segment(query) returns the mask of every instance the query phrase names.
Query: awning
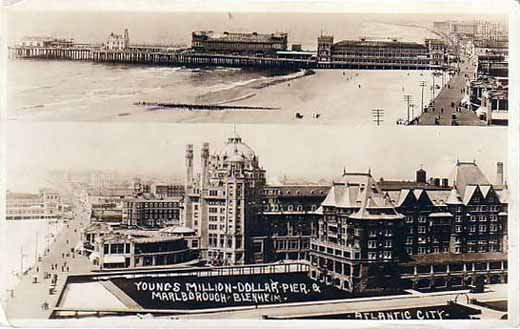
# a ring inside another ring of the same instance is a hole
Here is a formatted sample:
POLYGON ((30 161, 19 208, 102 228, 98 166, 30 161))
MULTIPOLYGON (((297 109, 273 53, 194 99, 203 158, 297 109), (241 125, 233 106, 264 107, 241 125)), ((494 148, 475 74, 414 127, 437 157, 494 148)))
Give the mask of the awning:
POLYGON ((460 100, 461 105, 466 105, 470 100, 469 95, 468 97, 467 95, 463 97, 461 101, 460 100))
POLYGON ((122 255, 104 255, 103 262, 103 263, 107 264, 108 263, 125 263, 125 257, 122 255))
POLYGON ((93 252, 89 255, 89 259, 92 261, 96 259, 99 259, 100 257, 98 253, 94 252, 93 252))
POLYGON ((479 108, 475 110, 475 112, 477 115, 478 116, 482 114, 486 114, 487 116, 487 111, 483 109, 481 108, 483 107, 479 107, 479 108))

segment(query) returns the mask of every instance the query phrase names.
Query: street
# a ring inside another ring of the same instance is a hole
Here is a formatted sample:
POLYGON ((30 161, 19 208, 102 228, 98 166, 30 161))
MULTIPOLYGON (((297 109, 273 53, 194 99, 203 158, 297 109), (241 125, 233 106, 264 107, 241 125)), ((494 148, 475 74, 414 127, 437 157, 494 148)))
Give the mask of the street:
POLYGON ((456 73, 445 86, 434 100, 433 107, 422 113, 412 124, 421 125, 452 125, 452 117, 455 116, 454 125, 467 126, 477 126, 484 125, 473 111, 465 108, 459 108, 458 106, 465 94, 463 90, 466 84, 466 77, 473 78, 474 73, 474 68, 469 59, 465 58, 464 62, 460 66, 460 72, 456 73))
POLYGON ((50 247, 50 252, 44 254, 38 262, 23 276, 13 292, 11 292, 7 300, 7 307, 6 312, 8 320, 21 319, 47 319, 56 303, 61 290, 68 274, 83 273, 91 271, 93 266, 88 258, 72 251, 77 245, 80 240, 81 228, 89 222, 89 213, 88 209, 77 207, 74 211, 74 218, 64 225, 63 230, 55 237, 50 247), (50 290, 55 277, 57 279, 54 289, 54 293, 50 295, 50 290))

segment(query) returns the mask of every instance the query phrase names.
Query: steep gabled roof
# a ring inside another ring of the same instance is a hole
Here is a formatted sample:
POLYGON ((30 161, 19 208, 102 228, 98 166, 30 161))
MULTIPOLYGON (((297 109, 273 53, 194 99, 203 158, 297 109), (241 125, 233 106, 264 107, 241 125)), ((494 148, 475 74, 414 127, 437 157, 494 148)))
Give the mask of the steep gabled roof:
POLYGON ((462 204, 462 200, 461 200, 460 196, 455 187, 453 187, 450 192, 449 196, 446 202, 446 204, 451 204, 455 205, 462 204))
POLYGON ((466 186, 464 195, 463 202, 465 205, 469 204, 470 201, 474 194, 477 190, 477 186, 475 185, 469 185, 467 186, 466 186))
POLYGON ((454 180, 458 192, 462 195, 466 195, 465 189, 469 185, 490 185, 490 183, 475 162, 457 162, 453 175, 452 180, 454 180))

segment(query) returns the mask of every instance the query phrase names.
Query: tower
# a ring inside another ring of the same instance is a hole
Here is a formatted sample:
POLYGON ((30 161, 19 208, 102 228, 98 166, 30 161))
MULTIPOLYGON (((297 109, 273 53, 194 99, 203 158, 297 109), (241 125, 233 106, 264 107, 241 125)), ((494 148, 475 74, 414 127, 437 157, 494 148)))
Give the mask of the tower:
POLYGON ((124 49, 128 48, 129 46, 129 34, 128 29, 125 29, 124 32, 124 49))
POLYGON ((328 36, 322 35, 318 37, 318 42, 317 57, 319 62, 330 62, 331 60, 331 55, 333 43, 333 36, 328 36))
POLYGON ((187 227, 193 227, 193 219, 192 204, 191 199, 189 195, 193 192, 193 144, 186 144, 185 160, 186 172, 185 183, 184 206, 184 210, 181 217, 181 225, 187 227))
POLYGON ((200 244, 202 249, 208 249, 208 205, 206 199, 208 195, 208 174, 210 151, 209 147, 209 143, 203 143, 201 154, 201 170, 199 188, 200 197, 199 199, 199 203, 198 220, 194 219, 193 226, 198 228, 197 230, 199 233, 200 240, 200 244))

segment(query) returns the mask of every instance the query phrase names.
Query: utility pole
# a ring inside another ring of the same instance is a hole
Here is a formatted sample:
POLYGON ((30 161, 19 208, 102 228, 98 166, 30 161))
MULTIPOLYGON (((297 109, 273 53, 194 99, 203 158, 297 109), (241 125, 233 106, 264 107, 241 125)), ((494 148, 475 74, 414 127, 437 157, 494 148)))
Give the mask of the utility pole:
POLYGON ((385 121, 383 120, 384 114, 384 110, 382 109, 373 109, 372 111, 373 121, 376 122, 377 126, 379 126, 381 122, 385 121))
POLYGON ((432 99, 431 97, 432 101, 433 103, 435 92, 435 75, 433 71, 432 72, 432 99))
POLYGON ((410 109, 411 95, 407 94, 408 95, 404 95, 404 99, 407 104, 406 110, 407 112, 407 122, 410 122, 410 109))
POLYGON ((421 88, 421 113, 425 112, 424 111, 424 88, 426 85, 424 80, 422 80, 419 85, 421 88))
POLYGON ((414 112, 414 110, 415 104, 411 103, 413 104, 410 104, 411 112, 411 117, 412 123, 415 117, 414 112))

